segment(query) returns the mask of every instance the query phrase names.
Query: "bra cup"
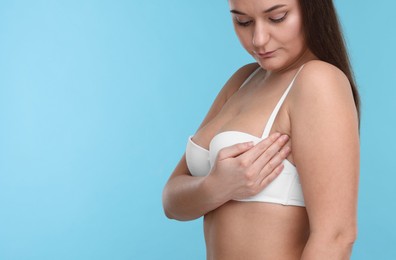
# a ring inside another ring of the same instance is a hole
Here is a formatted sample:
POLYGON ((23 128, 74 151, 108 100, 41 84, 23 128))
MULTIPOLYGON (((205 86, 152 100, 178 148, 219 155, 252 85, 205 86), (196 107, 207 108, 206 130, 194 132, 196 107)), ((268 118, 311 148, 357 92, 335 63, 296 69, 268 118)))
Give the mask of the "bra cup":
POLYGON ((201 147, 196 144, 191 140, 192 136, 189 136, 186 148, 186 160, 187 166, 192 176, 204 176, 208 175, 210 170, 209 157, 209 152, 205 149, 201 147))
POLYGON ((241 143, 253 141, 255 146, 260 140, 261 142, 261 139, 252 135, 243 132, 235 131, 225 131, 227 132, 222 132, 218 134, 214 137, 209 145, 209 157, 211 168, 214 164, 218 153, 221 149, 234 145, 238 143, 241 143))

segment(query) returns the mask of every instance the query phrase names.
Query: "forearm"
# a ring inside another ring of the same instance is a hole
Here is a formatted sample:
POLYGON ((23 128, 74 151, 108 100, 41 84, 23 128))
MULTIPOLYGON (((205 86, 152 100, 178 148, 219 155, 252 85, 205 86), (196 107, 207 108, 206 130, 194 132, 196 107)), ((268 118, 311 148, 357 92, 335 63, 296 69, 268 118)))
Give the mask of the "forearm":
POLYGON ((339 233, 331 236, 311 235, 310 236, 302 254, 301 260, 318 260, 316 259, 325 260, 349 260, 352 252, 353 242, 354 244, 355 239, 353 236, 349 236, 339 233))
POLYGON ((216 187, 217 186, 214 181, 210 176, 200 177, 194 177, 186 175, 176 177, 166 185, 163 194, 163 205, 165 213, 168 218, 184 221, 196 219, 217 208, 229 200, 225 195, 221 195, 216 187))

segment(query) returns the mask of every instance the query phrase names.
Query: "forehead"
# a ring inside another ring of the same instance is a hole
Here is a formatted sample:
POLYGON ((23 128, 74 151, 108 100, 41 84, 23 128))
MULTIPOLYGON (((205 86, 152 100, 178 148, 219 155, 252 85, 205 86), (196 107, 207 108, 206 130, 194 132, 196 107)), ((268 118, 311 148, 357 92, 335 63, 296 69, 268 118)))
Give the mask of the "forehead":
POLYGON ((280 5, 284 5, 286 7, 294 7, 298 5, 298 0, 228 0, 230 8, 239 10, 240 9, 252 11, 261 12, 266 10, 274 6, 280 5))

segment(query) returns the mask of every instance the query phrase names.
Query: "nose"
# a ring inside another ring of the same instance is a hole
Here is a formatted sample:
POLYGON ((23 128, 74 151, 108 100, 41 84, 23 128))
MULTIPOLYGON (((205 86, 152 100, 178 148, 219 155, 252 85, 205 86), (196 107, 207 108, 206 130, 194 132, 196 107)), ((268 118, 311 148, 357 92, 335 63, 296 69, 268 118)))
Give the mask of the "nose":
POLYGON ((258 24, 257 24, 254 30, 252 40, 253 46, 257 48, 264 46, 268 42, 270 38, 270 34, 266 28, 265 27, 258 24))

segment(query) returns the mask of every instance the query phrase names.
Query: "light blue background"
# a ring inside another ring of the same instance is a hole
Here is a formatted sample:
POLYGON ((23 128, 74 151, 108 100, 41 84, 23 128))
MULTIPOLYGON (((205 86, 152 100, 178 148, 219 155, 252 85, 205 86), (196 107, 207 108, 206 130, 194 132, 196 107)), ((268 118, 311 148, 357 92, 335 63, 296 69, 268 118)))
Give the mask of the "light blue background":
MULTIPOLYGON (((45 1, 1 0, 0 8, 0 260, 39 259, 204 259, 205 253, 201 219, 193 222, 179 222, 166 219, 162 210, 161 193, 165 183, 184 151, 188 135, 194 133, 221 87, 237 68, 252 61, 242 48, 233 32, 227 1, 137 1, 83 0, 45 1)), ((393 164, 396 151, 394 135, 396 125, 395 54, 396 39, 394 14, 395 2, 390 0, 374 1, 339 1, 335 2, 343 25, 362 99, 361 152, 361 170, 359 208, 359 236, 354 248, 353 259, 396 259, 395 191, 396 171, 393 164)))

